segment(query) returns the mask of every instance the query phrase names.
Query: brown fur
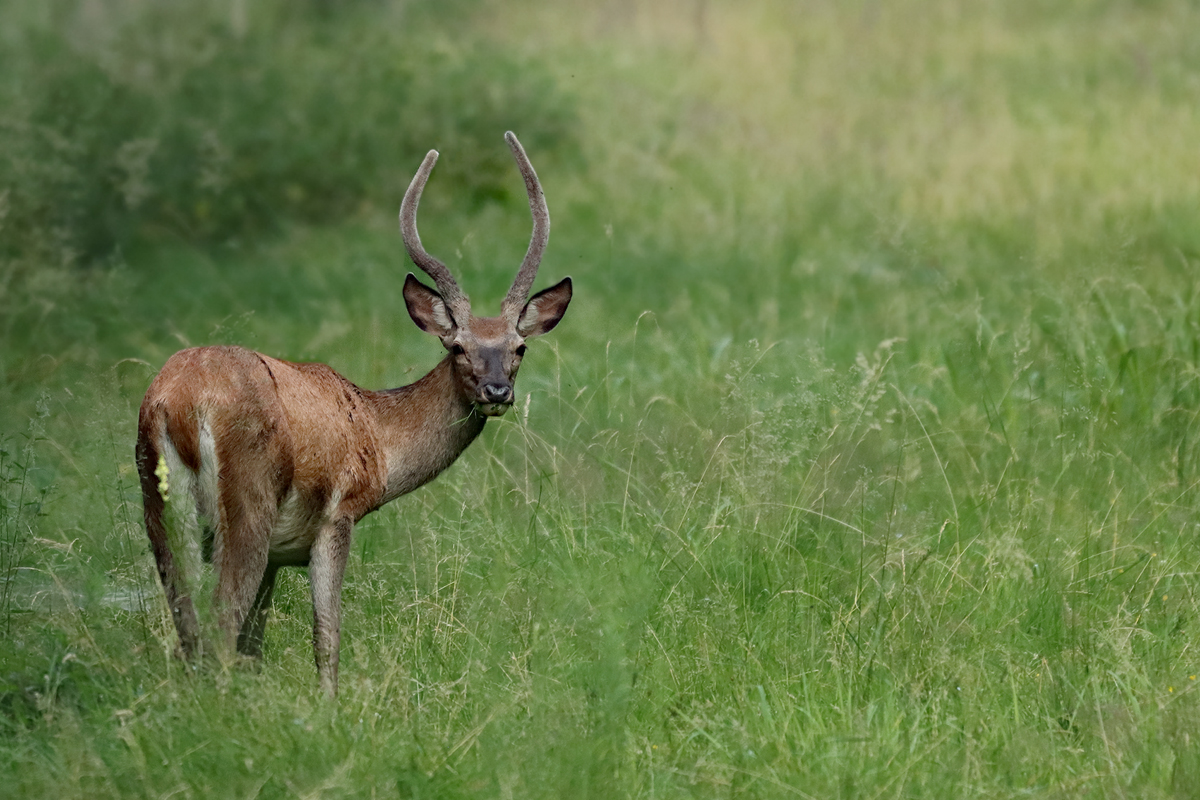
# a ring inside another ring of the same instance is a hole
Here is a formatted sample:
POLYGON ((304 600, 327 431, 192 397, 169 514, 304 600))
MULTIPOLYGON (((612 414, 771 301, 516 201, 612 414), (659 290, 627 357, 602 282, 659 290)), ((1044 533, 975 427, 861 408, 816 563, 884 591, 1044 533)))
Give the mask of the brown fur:
MULTIPOLYGON (((504 413, 513 401, 513 384, 528 338, 550 331, 564 315, 573 291, 569 278, 535 296, 522 308, 512 305, 516 296, 511 289, 501 318, 477 318, 446 268, 420 248, 415 219, 417 201, 436 154, 432 152, 405 197, 401 224, 410 256, 434 277, 453 302, 408 275, 403 292, 410 316, 420 328, 437 336, 451 353, 424 377, 409 386, 383 391, 364 391, 324 364, 294 364, 237 347, 220 346, 186 349, 171 357, 151 384, 139 412, 137 455, 147 531, 184 656, 193 657, 205 646, 192 597, 196 576, 187 574, 178 536, 174 540, 158 473, 160 461, 183 471, 167 475, 168 496, 190 487, 198 516, 211 528, 211 547, 201 549, 217 572, 214 598, 221 652, 260 656, 263 633, 278 568, 308 565, 313 595, 315 656, 322 687, 332 696, 337 690, 341 587, 354 524, 364 515, 430 481, 451 464, 482 430, 487 416, 504 413)), ((550 224, 536 176, 511 132, 508 137, 526 180, 535 221, 534 241, 514 283, 522 294, 532 282, 550 224)))
POLYGON ((323 673, 336 667, 336 603, 352 524, 387 501, 427 482, 448 466, 482 429, 485 420, 454 387, 448 358, 417 384, 389 392, 365 392, 322 364, 292 364, 235 347, 205 347, 182 351, 169 359, 146 393, 139 418, 138 459, 148 532, 185 655, 193 655, 199 645, 199 628, 186 583, 194 578, 180 574, 170 549, 155 472, 165 443, 174 447, 184 467, 197 474, 201 467, 200 431, 202 423, 212 431, 218 469, 216 505, 208 522, 214 529, 213 561, 218 577, 215 600, 227 649, 241 633, 240 650, 256 656, 261 646, 261 629, 277 567, 308 564, 317 556, 333 573, 314 569, 315 627, 318 651, 323 673), (283 503, 290 494, 301 507, 299 535, 273 550, 270 541, 283 503), (316 601, 323 581, 329 597, 316 601))

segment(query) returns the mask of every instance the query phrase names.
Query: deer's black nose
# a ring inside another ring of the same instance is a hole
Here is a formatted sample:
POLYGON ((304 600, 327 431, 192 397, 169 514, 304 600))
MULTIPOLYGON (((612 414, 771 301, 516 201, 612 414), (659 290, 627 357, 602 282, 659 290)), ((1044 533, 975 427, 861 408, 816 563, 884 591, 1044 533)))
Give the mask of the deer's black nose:
POLYGON ((494 383, 490 383, 483 386, 481 390, 482 395, 485 401, 491 403, 511 403, 513 399, 513 391, 512 386, 494 383))

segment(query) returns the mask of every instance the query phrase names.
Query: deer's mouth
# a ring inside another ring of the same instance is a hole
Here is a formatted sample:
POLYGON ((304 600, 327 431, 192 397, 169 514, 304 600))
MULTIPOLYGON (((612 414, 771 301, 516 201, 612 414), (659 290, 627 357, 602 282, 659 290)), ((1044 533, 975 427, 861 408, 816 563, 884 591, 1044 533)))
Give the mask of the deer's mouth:
POLYGON ((478 403, 477 407, 480 413, 489 417, 496 417, 503 416, 511 407, 512 403, 478 403))

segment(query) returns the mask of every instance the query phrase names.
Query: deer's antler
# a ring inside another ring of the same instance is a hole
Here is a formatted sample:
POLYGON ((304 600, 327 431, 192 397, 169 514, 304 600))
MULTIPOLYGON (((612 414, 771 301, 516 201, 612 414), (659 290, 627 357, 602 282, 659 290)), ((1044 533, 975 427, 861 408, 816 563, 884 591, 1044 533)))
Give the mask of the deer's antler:
POLYGON ((523 148, 514 133, 510 131, 505 133, 505 139, 512 151, 525 183, 533 222, 533 232, 527 252, 511 287, 502 304, 501 316, 515 323, 527 300, 544 252, 548 242, 550 223, 548 208, 538 177, 523 148))
POLYGON ((437 150, 429 150, 404 196, 399 216, 403 242, 411 260, 434 280, 437 289, 458 326, 465 326, 470 318, 469 298, 463 293, 447 267, 423 248, 417 229, 416 215, 422 192, 438 157, 437 150))

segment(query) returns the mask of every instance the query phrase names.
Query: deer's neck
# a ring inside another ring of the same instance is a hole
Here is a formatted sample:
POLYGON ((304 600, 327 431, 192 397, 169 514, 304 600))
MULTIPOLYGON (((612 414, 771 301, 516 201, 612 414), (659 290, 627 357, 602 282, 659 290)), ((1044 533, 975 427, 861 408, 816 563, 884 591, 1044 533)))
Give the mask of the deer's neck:
POLYGON ((486 418, 478 412, 473 401, 463 397, 452 372, 451 359, 447 357, 425 376, 414 383, 397 389, 366 393, 375 408, 379 441, 386 460, 387 483, 381 505, 413 490, 433 479, 453 462, 483 429, 486 418))

